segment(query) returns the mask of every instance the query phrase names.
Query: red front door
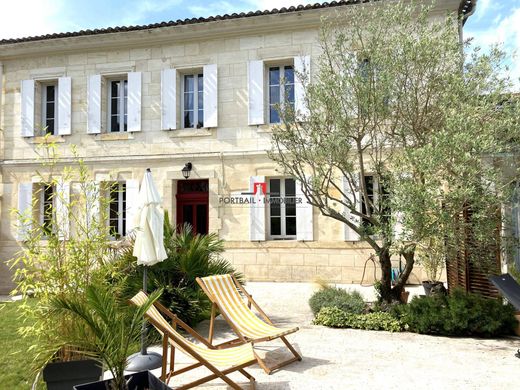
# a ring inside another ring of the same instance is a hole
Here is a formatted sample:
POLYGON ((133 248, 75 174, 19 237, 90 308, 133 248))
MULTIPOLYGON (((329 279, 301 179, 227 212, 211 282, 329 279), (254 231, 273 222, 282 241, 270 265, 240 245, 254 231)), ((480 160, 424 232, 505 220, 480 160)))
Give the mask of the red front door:
POLYGON ((177 193, 176 197, 177 201, 177 221, 179 227, 186 222, 191 225, 194 233, 203 234, 208 234, 208 180, 179 180, 177 186, 177 193))

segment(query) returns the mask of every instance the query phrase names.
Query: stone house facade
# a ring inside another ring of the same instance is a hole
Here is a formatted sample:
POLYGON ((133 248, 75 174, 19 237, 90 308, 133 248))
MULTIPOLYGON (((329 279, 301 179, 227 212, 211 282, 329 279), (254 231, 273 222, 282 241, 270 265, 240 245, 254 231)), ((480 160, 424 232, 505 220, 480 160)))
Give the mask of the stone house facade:
MULTIPOLYGON (((107 182, 119 187, 118 195, 109 202, 117 212, 110 222, 115 235, 123 235, 132 228, 132 204, 145 169, 150 167, 163 199, 163 204, 174 223, 189 222, 200 232, 216 232, 226 243, 225 256, 250 280, 289 281, 312 281, 317 278, 340 283, 360 283, 370 249, 366 244, 355 240, 345 226, 321 215, 303 200, 297 207, 281 203, 259 207, 247 203, 247 199, 265 198, 265 191, 295 199, 302 198, 297 183, 280 175, 266 153, 270 146, 270 131, 277 120, 273 105, 281 100, 301 108, 301 86, 294 74, 300 71, 312 72, 314 60, 321 54, 317 41, 321 17, 345 7, 356 7, 357 1, 342 1, 326 4, 203 19, 194 19, 133 28, 119 28, 0 41, 0 196, 0 293, 10 290, 10 273, 5 263, 22 244, 10 209, 31 207, 31 197, 37 193, 42 206, 48 200, 36 178, 38 145, 45 141, 44 133, 59 146, 60 165, 65 166, 72 161, 71 145, 76 145, 79 154, 93 172, 97 182, 107 182), (187 181, 181 170, 191 165, 187 181)), ((455 0, 436 1, 434 17, 444 17, 448 11, 468 16, 475 2, 455 0)), ((411 282, 421 281, 421 269, 417 268, 411 282)), ((369 264, 367 274, 373 275, 373 266, 369 264)))

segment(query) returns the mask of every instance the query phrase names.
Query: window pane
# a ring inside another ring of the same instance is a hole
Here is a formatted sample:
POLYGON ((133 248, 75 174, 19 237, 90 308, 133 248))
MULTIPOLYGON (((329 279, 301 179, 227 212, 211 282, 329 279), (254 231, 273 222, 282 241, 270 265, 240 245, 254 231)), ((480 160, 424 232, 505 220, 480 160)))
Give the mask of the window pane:
POLYGON ((115 98, 119 97, 119 81, 112 81, 111 84, 111 97, 113 98, 115 98))
POLYGON ((286 216, 296 216, 296 211, 295 198, 287 198, 286 196, 285 200, 285 204, 286 216))
POLYGON ((285 66, 284 71, 284 82, 287 84, 293 84, 294 82, 294 71, 292 66, 285 66))
POLYGON ((183 208, 183 221, 181 222, 188 223, 191 225, 193 225, 193 206, 191 205, 184 205, 183 208))
POLYGON ((46 133, 49 134, 54 134, 55 128, 55 123, 54 119, 47 119, 46 122, 45 127, 46 125, 46 133))
POLYGON ((194 98, 193 93, 185 93, 184 96, 184 109, 187 110, 193 110, 194 108, 194 98))
POLYGON ((270 179, 269 183, 270 187, 269 191, 270 191, 271 196, 279 196, 280 194, 280 179, 270 179))
POLYGON ((54 102, 55 98, 55 87, 54 85, 50 85, 46 87, 46 98, 47 102, 54 102))
POLYGON ((196 208, 196 221, 197 225, 196 227, 197 233, 202 234, 207 234, 207 205, 197 205, 196 208))
POLYGON ((198 109, 203 109, 203 92, 201 91, 200 90, 197 94, 198 97, 197 100, 198 109))
POLYGON ((199 74, 197 79, 198 81, 198 91, 201 92, 203 91, 203 74, 199 74))
POLYGON ((202 109, 199 109, 198 111, 197 128, 202 128, 203 126, 203 118, 204 114, 202 109))
POLYGON ((187 128, 194 127, 194 112, 192 111, 185 111, 184 116, 184 127, 187 128))
POLYGON ((295 181, 294 179, 285 179, 285 196, 295 196, 295 185, 296 187, 295 181))
POLYGON ((278 85, 280 82, 280 75, 279 68, 277 67, 273 67, 269 69, 269 85, 278 85))
POLYGON ((273 216, 279 216, 281 215, 280 198, 276 197, 271 197, 270 200, 270 215, 273 216))
POLYGON ((296 217, 287 217, 286 220, 286 235, 296 235, 296 217))
POLYGON ((111 131, 114 132, 118 132, 119 130, 119 117, 116 115, 112 115, 111 118, 111 131))
POLYGON ((280 103, 280 87, 278 86, 270 86, 269 91, 269 103, 271 104, 275 104, 280 103))
POLYGON ((274 106, 270 106, 270 112, 269 110, 270 119, 270 123, 279 123, 280 121, 280 117, 278 111, 274 106))
POLYGON ((281 218, 279 217, 272 217, 270 220, 270 231, 272 236, 277 236, 281 235, 281 218))
POLYGON ((193 75, 188 75, 184 76, 184 91, 187 92, 193 92, 194 90, 194 79, 193 75))
POLYGON ((119 100, 116 98, 112 98, 111 101, 111 114, 114 115, 118 114, 119 110, 119 100))
POLYGON ((284 95, 285 102, 291 103, 294 103, 294 86, 293 84, 287 85, 286 83, 285 88, 285 92, 284 90, 285 96, 284 95))

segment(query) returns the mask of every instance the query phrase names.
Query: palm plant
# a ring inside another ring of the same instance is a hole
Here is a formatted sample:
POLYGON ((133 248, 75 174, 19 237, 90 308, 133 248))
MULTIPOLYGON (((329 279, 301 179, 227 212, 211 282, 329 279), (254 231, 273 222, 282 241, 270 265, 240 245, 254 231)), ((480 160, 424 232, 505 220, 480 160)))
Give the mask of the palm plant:
POLYGON ((128 389, 124 376, 124 372, 126 365, 127 357, 132 349, 138 345, 140 339, 142 322, 146 312, 160 295, 162 291, 156 291, 150 295, 145 305, 138 307, 131 306, 119 298, 112 288, 104 284, 98 283, 87 286, 84 297, 73 296, 57 297, 50 301, 51 309, 56 313, 71 316, 74 329, 67 334, 67 339, 61 340, 64 344, 73 346, 87 353, 107 367, 114 377, 109 386, 113 390, 124 390, 128 389))

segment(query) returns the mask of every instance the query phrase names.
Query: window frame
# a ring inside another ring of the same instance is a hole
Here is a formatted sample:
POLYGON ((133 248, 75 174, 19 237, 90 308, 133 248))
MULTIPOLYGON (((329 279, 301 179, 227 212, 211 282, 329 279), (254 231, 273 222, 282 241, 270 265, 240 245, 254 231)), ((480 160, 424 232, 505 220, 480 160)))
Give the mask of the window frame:
POLYGON ((127 232, 127 216, 126 203, 127 197, 126 182, 116 181, 107 182, 107 196, 108 200, 107 205, 107 223, 109 231, 109 236, 111 240, 118 240, 126 236, 127 232), (112 221, 116 219, 111 217, 111 207, 113 202, 112 195, 115 191, 117 194, 117 229, 116 234, 113 234, 112 227, 112 221), (113 190, 116 185, 117 189, 113 190))
POLYGON ((199 70, 201 71, 197 71, 186 73, 181 73, 181 86, 180 90, 181 94, 180 104, 181 112, 181 129, 200 129, 205 127, 204 124, 204 75, 203 70, 199 70), (185 88, 185 83, 186 77, 193 77, 193 81, 194 89, 192 92, 194 94, 193 101, 193 108, 188 110, 186 109, 185 100, 186 89, 185 88), (193 111, 193 122, 194 126, 187 127, 185 121, 185 111, 193 111), (199 98, 199 93, 202 98, 202 107, 200 110, 198 102, 199 98), (202 88, 203 89, 199 90, 199 78, 202 78, 202 88), (201 114, 203 118, 199 118, 199 114, 201 114))
POLYGON ((267 123, 271 125, 281 124, 281 119, 277 122, 271 121, 271 107, 278 104, 283 108, 287 103, 285 96, 286 92, 286 85, 292 85, 293 93, 293 101, 288 103, 290 103, 294 111, 295 107, 295 84, 294 63, 290 62, 284 62, 286 63, 270 64, 266 64, 266 77, 267 105, 267 123), (271 103, 271 92, 270 73, 271 69, 278 69, 279 75, 278 84, 272 84, 278 86, 279 91, 278 95, 279 101, 278 103, 271 103), (285 83, 285 68, 290 67, 293 72, 293 79, 292 83, 285 83))
MULTIPOLYGON (((288 235, 286 227, 287 218, 286 211, 286 203, 280 203, 280 235, 273 235, 271 231, 271 205, 268 201, 267 214, 267 218, 268 232, 267 236, 268 240, 278 241, 283 240, 297 240, 297 212, 294 216, 296 227, 296 233, 293 235, 288 235)), ((289 179, 293 180, 295 184, 295 193, 294 198, 296 203, 296 186, 297 184, 295 179, 291 177, 270 177, 266 178, 267 184, 267 191, 269 194, 269 200, 271 197, 270 193, 271 191, 271 180, 280 180, 280 192, 278 197, 282 198, 286 198, 285 181, 289 179)))
POLYGON ((42 136, 48 134, 53 135, 57 134, 58 108, 58 90, 59 86, 57 81, 48 81, 40 83, 41 93, 41 125, 40 123, 42 136), (47 87, 54 86, 54 102, 53 100, 54 108, 53 118, 54 126, 51 132, 48 130, 47 119, 47 108, 48 98, 47 87))
POLYGON ((122 133, 127 132, 128 126, 128 75, 106 79, 107 83, 107 133, 122 133), (115 82, 119 82, 118 91, 118 110, 117 115, 119 118, 119 129, 116 130, 112 128, 112 98, 113 100, 112 91, 112 84, 115 82))

